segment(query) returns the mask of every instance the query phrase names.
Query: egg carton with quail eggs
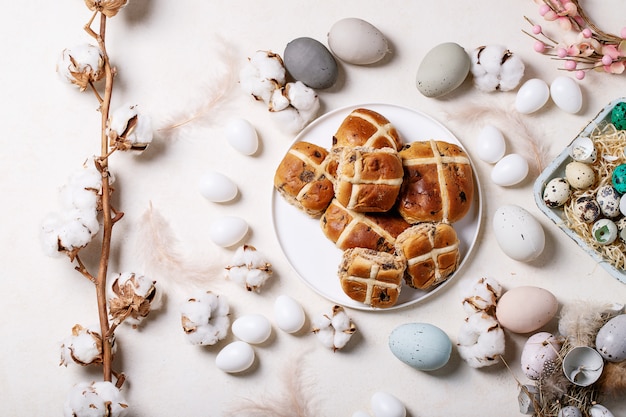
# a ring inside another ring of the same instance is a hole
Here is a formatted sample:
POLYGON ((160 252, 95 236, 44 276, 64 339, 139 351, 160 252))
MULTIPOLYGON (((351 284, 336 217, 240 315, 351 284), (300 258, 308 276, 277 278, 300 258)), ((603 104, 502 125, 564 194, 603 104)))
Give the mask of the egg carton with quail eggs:
POLYGON ((626 197, 621 197, 626 194, 626 98, 620 98, 613 101, 601 110, 597 115, 551 163, 536 179, 533 191, 535 200, 539 209, 614 277, 626 284, 626 197))

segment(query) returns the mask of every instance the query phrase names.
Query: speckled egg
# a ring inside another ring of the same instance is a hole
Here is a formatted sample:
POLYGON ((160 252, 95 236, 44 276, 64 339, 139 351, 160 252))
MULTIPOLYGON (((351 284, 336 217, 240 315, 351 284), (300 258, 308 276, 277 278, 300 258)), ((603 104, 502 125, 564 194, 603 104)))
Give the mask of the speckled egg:
POLYGON ((507 291, 502 295, 496 306, 496 316, 501 326, 510 331, 516 333, 528 333, 536 331, 551 321, 555 316, 558 310, 559 304, 555 296, 549 291, 543 288, 532 286, 520 286, 507 291))
POLYGON ((596 348, 599 352, 607 361, 616 362, 620 362, 626 360, 626 314, 621 314, 611 319, 601 327, 596 336, 596 348))
POLYGON ((523 262, 528 262, 537 258, 543 252, 545 245, 545 233, 543 228, 537 219, 529 212, 525 209, 519 206, 510 204, 499 207, 496 211, 493 218, 492 225, 495 237, 498 244, 504 253, 511 258, 523 262))
POLYGON ((595 198, 591 196, 581 196, 574 201, 573 209, 574 215, 581 221, 587 223, 591 223, 596 221, 600 215, 601 211, 600 207, 595 198))
POLYGON ((620 164, 614 168, 612 175, 612 184, 615 189, 621 194, 626 194, 626 164, 620 164))
POLYGON ((595 174, 592 167, 590 165, 580 162, 576 161, 572 161, 566 165, 565 172, 565 177, 571 186, 576 189, 583 190, 588 188, 594 183, 595 179, 595 174))
POLYGON ((309 87, 315 89, 325 89, 331 87, 336 83, 338 76, 338 68, 337 63, 329 50, 321 43, 314 39, 306 37, 302 37, 293 40, 287 44, 283 55, 283 59, 286 70, 295 80, 300 81, 309 87))
POLYGON ((592 226, 591 232, 593 237, 596 242, 602 245, 608 245, 613 243, 617 239, 618 235, 618 230, 616 225, 613 221, 609 219, 604 218, 596 221, 592 226))
POLYGON ((373 64, 383 59, 389 50, 387 41, 383 34, 377 28, 367 21, 353 17, 340 19, 332 26, 328 34, 328 44, 330 49, 339 59, 350 64, 361 65, 373 64))
POLYGON ((471 65, 471 59, 465 50, 458 44, 451 42, 446 42, 436 46, 425 55, 420 64, 417 72, 416 81, 417 88, 425 97, 440 97, 451 92, 459 87, 467 77, 469 73, 471 65))
POLYGON ((611 112, 611 122, 617 129, 622 130, 626 130, 626 102, 620 102, 615 105, 611 112))
POLYGON ((426 371, 431 371, 441 368, 448 363, 451 354, 452 346, 450 339, 444 331, 434 325, 426 323, 408 323, 396 327, 391 333, 388 340, 389 347, 393 354, 402 362, 419 370, 426 371))
POLYGON ((583 415, 580 409, 574 406, 565 406, 558 412, 557 417, 583 417, 583 415))
POLYGON ((600 404, 595 404, 590 407, 589 412, 589 416, 592 417, 614 417, 614 414, 604 406, 600 404))
POLYGON ((601 212, 604 216, 612 218, 618 216, 620 213, 620 195, 615 188, 610 185, 606 185, 598 188, 596 195, 596 199, 600 207, 601 212))
POLYGON ((552 179, 547 183, 543 193, 543 199, 545 204, 549 207, 554 208, 559 207, 563 205, 569 200, 571 193, 570 185, 565 178, 558 177, 552 179))
POLYGON ((549 332, 539 332, 529 337, 523 347, 520 359, 522 371, 529 379, 534 380, 540 379, 544 371, 557 359, 559 351, 561 347, 561 341, 549 332))

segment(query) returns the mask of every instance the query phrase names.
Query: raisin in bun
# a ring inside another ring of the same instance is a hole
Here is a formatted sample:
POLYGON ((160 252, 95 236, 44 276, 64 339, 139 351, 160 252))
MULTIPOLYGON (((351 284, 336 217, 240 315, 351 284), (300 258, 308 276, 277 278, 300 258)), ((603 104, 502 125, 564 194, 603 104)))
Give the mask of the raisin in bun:
POLYGON ((338 274, 343 292, 354 300, 376 308, 387 308, 396 304, 401 290, 404 271, 406 265, 401 258, 389 253, 362 248, 355 248, 344 251, 338 274))
POLYGON ((412 143, 406 146, 399 152, 404 166, 404 179, 398 200, 398 212, 410 223, 415 223, 427 221, 443 221, 451 223, 458 221, 466 215, 471 205, 474 192, 474 186, 472 168, 467 154, 457 145, 441 141, 430 140, 412 143))
POLYGON ((328 151, 320 146, 306 142, 296 142, 289 150, 280 163, 275 173, 274 180, 274 187, 289 203, 304 211, 311 216, 318 217, 323 213, 334 197, 333 183, 327 176, 325 168, 328 151))
POLYGON ((395 128, 388 119, 375 111, 363 108, 359 108, 354 110, 344 119, 333 137, 332 147, 348 147, 363 146, 377 148, 391 147, 396 150, 400 149, 402 145, 401 140, 395 128))
POLYGON ((403 179, 403 169, 402 162, 397 152, 391 148, 378 149, 363 147, 343 148, 337 171, 335 183, 335 198, 347 208, 359 212, 385 212, 391 209, 394 205, 398 196, 403 179))
POLYGON ((460 261, 459 242, 455 229, 447 223, 434 223, 426 222, 411 226, 396 238, 396 252, 407 260, 407 267, 405 273, 405 281, 409 286, 419 289, 427 289, 443 282, 457 269, 460 261))
POLYGON ((393 253, 395 249, 395 243, 397 236, 410 226, 397 212, 375 213, 360 213, 347 209, 335 199, 331 203, 320 219, 320 225, 325 236, 334 243, 341 250, 358 247, 393 253))

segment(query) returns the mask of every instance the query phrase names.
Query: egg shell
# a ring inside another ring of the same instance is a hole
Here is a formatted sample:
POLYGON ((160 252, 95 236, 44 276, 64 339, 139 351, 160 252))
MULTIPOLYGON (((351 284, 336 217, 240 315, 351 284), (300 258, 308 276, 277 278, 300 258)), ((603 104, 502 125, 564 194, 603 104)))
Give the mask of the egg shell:
POLYGON ((536 218, 525 209, 519 206, 510 204, 501 206, 497 209, 494 215, 492 225, 497 242, 504 253, 511 258, 519 261, 526 262, 534 260, 543 252, 545 245, 545 233, 543 228, 536 218))
POLYGON ((539 332, 529 337, 525 343, 521 354, 520 361, 522 370, 527 377, 532 380, 539 380, 544 371, 546 363, 554 361, 558 358, 558 353, 561 347, 561 343, 555 336, 548 332, 539 332))
POLYGON ((507 291, 502 295, 496 306, 496 317, 502 327, 512 332, 523 334, 533 332, 544 326, 554 318, 558 310, 559 304, 555 296, 549 291, 543 288, 532 286, 520 286, 507 291))
POLYGON ((621 314, 611 319, 601 327, 596 336, 596 348, 605 360, 613 362, 620 362, 626 360, 626 314, 621 314))
POLYGON ((328 34, 328 44, 331 51, 340 59, 345 62, 358 65, 366 65, 375 63, 384 58, 388 51, 388 43, 386 38, 375 26, 368 22, 358 18, 351 17, 339 20, 332 26, 328 34))
POLYGON ((254 350, 251 345, 243 341, 234 341, 222 348, 215 358, 216 366, 221 370, 228 373, 237 373, 247 370, 254 363, 255 355, 254 350))
POLYGON ((332 54, 323 44, 316 40, 308 37, 300 37, 289 42, 284 51, 283 58, 285 67, 287 71, 295 80, 300 81, 309 87, 315 89, 325 89, 331 87, 336 83, 338 76, 338 66, 332 54))
POLYGON ((626 197, 622 196, 621 195, 619 205, 619 209, 620 213, 624 216, 626 216, 626 197))
POLYGON ((596 193, 596 199, 600 207, 601 212, 604 216, 612 218, 618 216, 620 213, 620 201, 621 197, 615 188, 610 185, 606 185, 599 187, 596 193))
POLYGON ((579 112, 581 110, 583 101, 582 96, 582 92, 578 83, 572 78, 565 76, 559 76, 553 80, 550 86, 550 95, 555 104, 562 110, 568 113, 574 114, 579 112))
POLYGON ((613 243, 617 239, 618 235, 618 230, 617 225, 613 221, 609 219, 604 218, 596 221, 592 226, 591 233, 595 241, 601 245, 608 245, 613 243))
POLYGON ((574 213, 582 222, 589 223, 595 222, 599 217, 601 213, 600 207, 595 198, 591 196, 582 196, 578 197, 574 203, 573 210, 574 213))
POLYGON ((403 403, 396 397, 386 392, 378 391, 373 394, 370 401, 370 404, 374 417, 406 417, 406 409, 403 403))
POLYGON ((402 362, 419 370, 426 371, 431 371, 441 368, 448 363, 451 353, 452 345, 450 340, 446 333, 439 328, 431 324, 425 323, 408 323, 396 327, 391 333, 388 340, 389 347, 393 354, 402 362))
POLYGON ((550 91, 548 86, 544 80, 534 78, 525 82, 518 90, 515 100, 515 107, 517 111, 523 114, 529 114, 539 110, 546 104, 550 96, 550 91))
POLYGON ((545 204, 549 207, 554 208, 562 206, 568 201, 571 195, 571 191, 570 186, 566 179, 561 177, 553 178, 547 183, 543 193, 543 200, 545 204))
POLYGON ((471 66, 471 59, 465 50, 458 44, 451 42, 447 42, 438 45, 431 49, 423 58, 418 68, 416 79, 417 88, 425 97, 440 97, 451 92, 459 87, 467 77, 471 66))
POLYGON ((238 194, 238 187, 230 178, 223 174, 213 171, 208 171, 201 176, 198 187, 201 194, 211 202, 227 202, 233 200, 238 194))
POLYGON ((571 144, 569 148, 569 154, 572 159, 579 162, 588 163, 592 163, 596 161, 597 155, 597 150, 593 141, 593 140, 588 137, 577 137, 571 144))
POLYGON ((224 216, 213 221, 209 227, 209 238, 216 244, 223 247, 229 247, 234 245, 241 241, 244 238, 248 231, 249 227, 245 220, 239 217, 233 216, 224 216))
POLYGON ((279 295, 275 301, 274 306, 274 318, 277 326, 282 330, 288 333, 294 333, 298 331, 303 327, 305 320, 305 313, 300 303, 293 298, 287 295, 279 295))
POLYGON ((583 415, 580 409, 574 406, 565 406, 559 410, 557 417, 583 417, 583 415))
POLYGON ((575 346, 566 353, 562 361, 562 370, 567 379, 575 385, 584 387, 595 383, 600 377, 603 371, 604 361, 598 351, 591 347, 587 346, 575 346))
POLYGON ((253 125, 248 120, 241 118, 234 118, 229 121, 225 127, 225 135, 228 142, 234 149, 245 155, 252 155, 256 153, 259 145, 259 141, 257 132, 253 125))
POLYGON ((505 155, 506 149, 506 144, 504 136, 499 129, 492 125, 485 125, 479 133, 476 144, 475 151, 479 159, 487 163, 493 164, 499 161, 505 155))
POLYGON ((500 186, 512 186, 517 184, 524 180, 527 176, 529 171, 529 166, 527 160, 522 156, 516 153, 512 153, 505 156, 495 164, 491 172, 491 180, 496 184, 500 186))
POLYGON ((592 167, 588 164, 577 161, 572 161, 567 164, 565 168, 565 177, 569 183, 572 187, 577 189, 582 190, 589 188, 595 181, 595 174, 592 167))
POLYGON ((604 406, 600 404, 593 404, 589 409, 589 416, 592 417, 614 417, 614 414, 604 406))
POLYGON ((265 342, 271 334, 271 330, 272 330, 270 321, 264 316, 260 314, 250 314, 239 317, 232 324, 232 331, 235 336, 245 342, 252 344, 259 344, 265 342))

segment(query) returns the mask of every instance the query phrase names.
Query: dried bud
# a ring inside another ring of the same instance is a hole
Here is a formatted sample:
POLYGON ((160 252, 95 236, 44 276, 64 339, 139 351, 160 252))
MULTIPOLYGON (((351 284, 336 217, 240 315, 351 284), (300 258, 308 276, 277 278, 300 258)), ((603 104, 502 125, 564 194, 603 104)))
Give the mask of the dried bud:
POLYGON ((57 72, 64 81, 77 85, 82 92, 88 87, 90 83, 95 83, 104 77, 104 57, 100 48, 90 44, 82 44, 69 49, 64 49, 60 58, 57 64, 57 72))
POLYGON ((126 272, 118 275, 111 284, 109 300, 110 314, 114 323, 121 323, 125 321, 135 327, 148 315, 150 311, 158 308, 160 303, 160 298, 155 286, 155 281, 152 281, 141 275, 137 275, 134 273, 126 272))
POLYGON ((127 4, 127 0, 85 0, 85 4, 90 9, 88 10, 101 12, 103 14, 108 17, 112 17, 116 15, 119 11, 121 9, 127 4))
POLYGON ((333 308, 331 317, 325 314, 315 320, 312 332, 316 334, 323 345, 336 351, 343 348, 348 342, 357 329, 355 325, 342 307, 336 304, 333 308))
POLYGON ((128 405, 120 391, 112 382, 103 381, 97 382, 83 382, 75 385, 70 392, 64 406, 64 417, 121 417, 125 415, 128 409, 128 405))
POLYGON ((210 291, 201 291, 188 299, 181 307, 181 324, 191 343, 195 345, 212 345, 225 338, 227 335, 230 324, 229 311, 229 305, 225 298, 215 294, 210 291))
POLYGON ((139 113, 137 105, 126 104, 112 112, 109 117, 107 134, 109 138, 110 147, 125 151, 128 150, 144 151, 153 139, 153 132, 151 120, 149 116, 139 113))
POLYGON ((242 285, 249 291, 254 291, 259 292, 261 288, 273 273, 271 266, 256 249, 256 248, 250 245, 243 245, 236 250, 230 265, 226 267, 226 274, 228 278, 242 285))
MULTIPOLYGON (((72 329, 72 335, 67 337, 63 342, 61 346, 61 360, 60 365, 66 366, 72 362, 85 366, 91 364, 98 364, 103 362, 102 338, 96 326, 92 326, 85 328, 77 323, 72 329)), ((113 337, 112 342, 112 353, 116 352, 116 346, 113 337)))

